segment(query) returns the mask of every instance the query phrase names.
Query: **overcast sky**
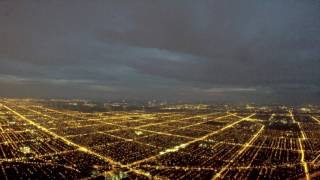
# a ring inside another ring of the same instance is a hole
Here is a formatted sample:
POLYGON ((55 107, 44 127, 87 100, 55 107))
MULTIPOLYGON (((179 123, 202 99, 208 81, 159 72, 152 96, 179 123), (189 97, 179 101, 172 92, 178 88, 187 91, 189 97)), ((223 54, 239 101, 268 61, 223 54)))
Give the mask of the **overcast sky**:
POLYGON ((192 101, 278 103, 313 103, 320 101, 320 0, 242 0, 160 0, 156 1, 144 0, 67 0, 63 1, 45 0, 0 0, 0 96, 19 97, 38 97, 122 99, 154 99, 192 101))

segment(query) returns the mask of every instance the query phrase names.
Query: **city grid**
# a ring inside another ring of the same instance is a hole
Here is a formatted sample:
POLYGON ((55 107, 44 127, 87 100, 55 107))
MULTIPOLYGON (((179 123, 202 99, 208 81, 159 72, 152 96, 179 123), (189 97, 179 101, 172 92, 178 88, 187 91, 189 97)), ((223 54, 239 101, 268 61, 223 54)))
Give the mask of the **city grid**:
POLYGON ((4 99, 0 103, 0 179, 13 179, 17 176, 26 179, 190 179, 315 179, 320 177, 320 115, 316 113, 303 112, 293 108, 284 108, 280 111, 253 109, 249 111, 234 110, 226 111, 215 110, 201 111, 112 111, 88 113, 50 107, 45 104, 26 100, 4 99))

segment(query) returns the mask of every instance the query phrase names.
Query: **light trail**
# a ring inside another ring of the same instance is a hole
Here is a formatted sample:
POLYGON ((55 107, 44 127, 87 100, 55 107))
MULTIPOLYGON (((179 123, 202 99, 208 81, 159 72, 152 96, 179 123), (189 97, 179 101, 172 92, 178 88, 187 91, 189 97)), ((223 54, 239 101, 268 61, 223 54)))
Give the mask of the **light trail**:
MULTIPOLYGON (((119 129, 114 129, 106 132, 100 131, 96 132, 98 133, 100 132, 111 136, 115 136, 109 133, 125 129, 140 130, 147 132, 153 133, 155 134, 171 136, 176 137, 184 138, 193 139, 192 137, 179 135, 163 132, 154 131, 145 129, 140 129, 141 126, 133 127, 126 126, 117 124, 100 121, 102 123, 108 125, 112 125, 120 127, 119 129)), ((31 111, 39 115, 42 115, 52 119, 54 118, 56 118, 38 111, 32 110, 29 111, 31 111)), ((69 135, 64 137, 70 137, 75 136, 77 135, 69 135)), ((115 137, 122 139, 124 138, 117 136, 116 136, 115 137)), ((71 115, 70 116, 81 118, 83 117, 79 117, 71 115)), ((28 110, 30 110, 28 108, 24 108, 22 109, 28 110)), ((220 116, 222 117, 218 117, 218 118, 222 118, 227 116, 220 116)), ((77 128, 82 127, 84 126, 77 126, 77 128)), ((93 133, 86 133, 89 134, 95 134, 93 133)), ((68 115, 68 114, 61 112, 62 113, 68 115)), ((54 111, 57 112, 59 111, 54 111)), ((139 121, 141 121, 140 119, 139 121)), ((125 122, 124 120, 123 122, 125 122)), ((86 125, 85 127, 87 127, 86 125)), ((90 125, 89 127, 91 127, 90 125)), ((67 127, 66 129, 68 129, 67 127)), ((139 143, 141 143, 140 141, 139 143)))
POLYGON ((52 132, 46 128, 31 120, 20 114, 6 105, 2 104, 4 108, 8 110, 20 118, 26 121, 30 124, 45 132, 55 138, 60 140, 68 145, 70 145, 76 147, 81 151, 94 156, 98 157, 98 158, 117 166, 121 167, 125 167, 138 174, 144 175, 145 176, 151 178, 150 174, 143 171, 134 169, 115 161, 110 158, 103 156, 83 146, 77 144, 67 139, 52 132))
POLYGON ((17 160, 15 161, 7 161, 11 163, 13 162, 16 163, 20 163, 33 165, 50 166, 63 167, 63 168, 71 170, 78 172, 81 172, 77 169, 73 168, 73 167, 61 164, 46 162, 30 162, 17 160))
POLYGON ((299 127, 301 136, 303 137, 298 139, 300 150, 301 157, 300 161, 304 169, 305 176, 306 180, 310 180, 310 176, 307 162, 305 160, 305 149, 304 149, 302 141, 305 141, 306 140, 306 136, 304 131, 303 130, 303 129, 300 124, 301 123, 296 121, 292 112, 293 111, 289 111, 289 114, 294 123, 296 123, 299 127))
MULTIPOLYGON (((320 120, 313 116, 310 117, 314 120, 320 125, 320 120)), ((316 162, 320 157, 320 154, 315 157, 317 158, 314 158, 314 160, 312 162, 314 165, 316 162)))
MULTIPOLYGON (((172 120, 155 123, 151 123, 144 125, 133 127, 126 126, 118 124, 105 122, 102 120, 98 121, 100 122, 107 125, 112 125, 120 127, 119 129, 116 129, 108 131, 108 132, 112 132, 116 131, 121 130, 124 128, 128 128, 136 130, 142 130, 144 131, 153 133, 158 134, 173 136, 185 138, 193 138, 191 137, 178 135, 169 133, 154 131, 145 129, 141 129, 141 128, 158 125, 161 125, 173 122, 180 122, 180 121, 192 119, 197 118, 202 118, 207 117, 211 115, 214 115, 219 114, 215 112, 215 113, 206 114, 202 115, 198 115, 189 117, 176 119, 172 120)), ((83 118, 76 115, 65 113, 67 112, 60 112, 60 111, 44 107, 40 107, 42 108, 51 111, 69 116, 70 116, 83 119, 83 118)), ((237 115, 233 113, 228 113, 228 115, 225 115, 217 117, 213 120, 216 120, 232 116, 233 116, 237 115)), ((142 121, 147 119, 141 119, 139 120, 133 120, 136 121, 142 121)), ((124 117, 119 117, 119 119, 123 118, 124 117)), ((42 114, 43 113, 37 112, 38 113, 42 114)), ((169 115, 165 117, 170 117, 169 115)), ((124 122, 128 122, 126 121, 121 121, 124 122)), ((131 119, 130 122, 132 121, 131 119)))
MULTIPOLYGON (((138 144, 144 145, 152 147, 157 148, 157 146, 151 144, 145 143, 140 142, 133 139, 130 139, 117 136, 103 132, 99 132, 99 133, 111 136, 112 137, 118 138, 123 140, 127 142, 134 142, 138 144)), ((147 137, 146 135, 145 137, 147 137)))
POLYGON ((140 130, 152 133, 159 135, 165 135, 174 137, 190 139, 194 139, 194 138, 187 136, 180 135, 168 133, 166 132, 161 132, 155 131, 144 129, 136 128, 132 128, 135 130, 140 130))
MULTIPOLYGON (((262 112, 258 109, 251 112, 257 112, 259 116, 243 117, 250 114, 240 115, 227 113, 210 116, 213 111, 204 113, 162 113, 154 112, 150 113, 136 112, 82 113, 74 111, 55 111, 46 110, 44 106, 34 106, 32 101, 28 102, 17 100, 11 101, 3 100, 3 104, 40 126, 59 136, 58 138, 20 117, 0 104, 0 163, 20 162, 37 163, 32 160, 42 159, 43 165, 57 162, 46 157, 58 154, 63 158, 73 156, 73 153, 63 155, 69 151, 80 153, 84 157, 90 157, 101 163, 100 159, 105 161, 113 169, 103 170, 93 170, 94 177, 87 173, 83 179, 92 179, 100 175, 108 178, 114 176, 121 171, 131 177, 131 173, 143 175, 155 179, 165 179, 169 177, 173 179, 194 178, 200 178, 205 172, 219 172, 222 179, 231 177, 237 179, 251 179, 251 172, 256 172, 256 178, 277 178, 285 176, 288 169, 289 177, 301 177, 308 180, 308 176, 313 177, 310 164, 315 167, 319 167, 320 152, 315 149, 308 151, 305 143, 310 141, 310 145, 315 144, 312 140, 317 140, 317 128, 308 128, 308 124, 318 127, 320 121, 309 113, 314 121, 310 119, 300 120, 293 113, 293 109, 285 108, 290 113, 281 113, 273 120, 275 109, 262 112), (137 143, 147 146, 140 146, 149 149, 159 148, 155 152, 141 153, 130 144, 137 143), (165 139, 172 139, 176 147, 160 148, 163 145, 153 145, 158 139, 162 141, 168 147, 165 139), (214 121, 220 118, 227 118, 221 120, 222 124, 215 124, 212 130, 207 130, 203 124, 214 121), (120 144, 123 149, 109 152, 108 147, 117 148, 120 144), (255 138, 255 134, 260 131, 264 124, 268 127, 255 138), (318 157, 311 163, 309 152, 318 157), (284 127, 296 126, 296 130, 287 131, 284 127), (144 135, 135 135, 135 130, 143 131, 144 135), (113 164, 102 157, 111 159, 120 164, 113 164), (75 146, 64 141, 61 137, 80 146, 75 146), (166 157, 171 154, 187 158, 166 157), (217 162, 223 162, 224 166, 216 167, 217 162), (20 148, 29 148, 30 154, 22 154, 28 150, 20 148), (90 150, 99 154, 102 158, 92 154, 90 150), (123 159, 128 160, 129 164, 121 163, 123 159), (250 124, 250 128, 241 128, 246 124, 250 124), (97 138, 94 134, 105 134, 97 138), (242 134, 247 129, 251 133, 242 134), (278 123, 282 123, 280 128, 276 127, 278 123), (246 118, 244 123, 237 122, 246 118), (225 137, 233 141, 224 141, 225 137), (144 140, 145 136, 152 138, 144 140), (241 123, 230 126, 235 122, 241 123), (30 145, 28 142, 37 142, 30 145), (198 163, 192 163, 194 159, 198 163), (279 160, 275 164, 274 160, 279 160)), ((8 167, 1 167, 2 175, 6 173, 8 167)), ((68 160, 67 164, 61 163, 68 166, 74 162, 68 160)), ((16 173, 23 173, 19 168, 16 173)))
MULTIPOLYGON (((259 153, 261 149, 270 149, 274 150, 275 149, 279 150, 279 148, 269 147, 265 147, 263 146, 267 139, 265 137, 264 140, 259 146, 249 145, 249 147, 253 147, 258 149, 257 150, 254 154, 254 155, 247 166, 245 167, 241 167, 244 169, 249 169, 253 168, 252 165, 253 161, 255 160, 259 153)), ((246 174, 242 174, 242 176, 238 179, 246 179, 249 177, 241 177, 244 176, 249 176, 246 174)), ((269 118, 268 121, 271 122, 271 121, 275 115, 276 114, 272 114, 269 118)), ((240 167, 235 167, 240 169, 242 168, 240 167)), ((233 169, 232 167, 228 169, 233 169)))
POLYGON ((320 125, 320 120, 313 116, 310 117, 314 120, 320 125))
MULTIPOLYGON (((281 150, 295 152, 300 152, 300 148, 299 150, 297 149, 298 150, 294 149, 287 149, 283 148, 269 147, 263 146, 263 144, 266 140, 266 139, 261 143, 262 144, 258 146, 256 145, 249 145, 249 147, 263 149, 277 150, 281 150)), ((210 141, 212 140, 208 141, 209 142, 214 142, 224 144, 236 146, 241 146, 241 147, 245 146, 245 144, 237 143, 228 142, 218 141, 210 141)), ((319 152, 320 152, 320 151, 316 151, 319 152)))
POLYGON ((255 113, 247 117, 240 119, 239 120, 228 125, 218 130, 208 134, 202 137, 198 138, 195 139, 186 143, 181 144, 172 148, 169 148, 159 153, 158 155, 152 156, 148 158, 138 161, 135 162, 128 165, 129 166, 131 166, 139 164, 147 161, 150 160, 154 159, 165 154, 172 153, 170 152, 175 152, 181 149, 185 148, 190 145, 197 142, 204 140, 210 136, 221 132, 232 127, 237 124, 248 119, 249 118, 255 115, 255 113))
MULTIPOLYGON (((150 126, 154 125, 158 125, 165 124, 171 122, 177 122, 190 119, 207 117, 211 115, 215 115, 218 113, 210 113, 212 114, 198 115, 186 118, 179 119, 157 123, 152 123, 145 125, 133 127, 126 126, 117 124, 100 121, 102 123, 108 125, 114 125, 120 127, 119 129, 116 129, 105 132, 100 131, 105 134, 110 135, 109 132, 115 132, 113 131, 123 130, 123 128, 129 128, 133 130, 140 130, 156 134, 160 135, 164 135, 182 138, 193 139, 192 137, 174 134, 165 132, 161 132, 144 129, 141 129, 141 128, 150 126)), ((48 108, 48 110, 74 117, 83 119, 81 118, 83 117, 77 117, 79 116, 69 114, 64 112, 62 112, 48 108)), ((226 118, 231 116, 235 116, 237 114, 230 113, 227 115, 217 117, 213 120, 210 120, 212 121, 221 119, 226 118)), ((31 111, 33 112, 40 115, 43 115, 50 118, 56 118, 51 116, 50 116, 38 111, 32 110, 31 111)), ((206 121, 207 122, 197 123, 196 122, 197 126, 199 124, 205 123, 210 121, 206 121)), ((177 128, 179 129, 186 128, 184 127, 180 127, 182 128, 177 128)), ((144 119, 140 120, 137 121, 139 121, 146 120, 144 119)), ((116 136, 116 137, 121 138, 123 137, 116 136)), ((25 108, 23 109, 30 110, 26 108, 25 108)), ((47 108, 42 107, 42 108, 47 109, 47 108)), ((190 127, 192 126, 194 125, 190 125, 190 127)), ((132 121, 131 119, 130 122, 132 121)), ((125 122, 127 121, 122 121, 125 122)), ((176 130, 178 129, 173 129, 176 130)))
POLYGON ((212 177, 213 180, 215 180, 219 178, 222 178, 223 180, 223 173, 231 166, 235 159, 239 157, 244 151, 248 149, 251 144, 257 139, 263 130, 264 130, 265 126, 262 126, 258 132, 252 136, 252 138, 245 144, 241 150, 237 152, 237 154, 233 156, 233 157, 227 165, 222 168, 219 172, 212 177))
MULTIPOLYGON (((53 153, 49 153, 38 155, 31 156, 32 158, 36 158, 51 157, 57 155, 67 154, 69 153, 76 152, 79 150, 65 150, 67 151, 62 151, 53 153)), ((18 157, 16 158, 10 158, 0 159, 0 163, 5 162, 18 162, 28 160, 31 158, 29 157, 18 157)))
MULTIPOLYGON (((45 107, 41 107, 42 109, 46 109, 53 112, 66 115, 69 116, 78 118, 83 119, 85 118, 80 117, 77 115, 71 114, 67 112, 63 112, 53 109, 45 107)), ((158 125, 170 122, 173 122, 182 120, 195 118, 196 116, 194 117, 182 118, 169 121, 162 122, 158 123, 154 123, 148 124, 148 125, 152 126, 150 125, 158 125)), ((150 119, 154 119, 154 117, 150 118, 146 118, 137 120, 130 120, 130 122, 137 122, 146 120, 150 119)), ((104 122, 102 118, 99 122, 102 122, 108 124, 116 125, 120 126, 122 125, 117 124, 104 122)), ((129 117, 127 116, 120 115, 122 116, 115 118, 116 119, 124 119, 124 117, 129 117)), ((147 125, 142 125, 143 126, 138 126, 137 128, 143 127, 147 125)), ((173 117, 169 115, 167 116, 163 116, 166 117, 173 117)), ((123 122, 127 122, 125 121, 120 121, 123 122)), ((211 114, 215 114, 217 113, 213 113, 211 114)), ((197 116, 199 116, 198 114, 197 116)))
POLYGON ((171 120, 157 123, 152 123, 144 125, 138 126, 135 128, 140 128, 152 126, 159 125, 161 125, 173 122, 179 122, 185 120, 193 119, 197 118, 201 118, 208 117, 208 116, 218 114, 216 113, 210 113, 212 114, 198 115, 189 117, 178 119, 171 120))
POLYGON ((305 174, 306 176, 306 180, 310 180, 310 177, 307 163, 305 161, 305 151, 302 144, 301 139, 302 138, 299 138, 299 142, 301 157, 301 161, 300 159, 302 166, 303 164, 305 174))
MULTIPOLYGON (((179 169, 187 171, 190 170, 197 170, 195 171, 204 170, 214 171, 218 170, 216 168, 204 167, 200 167, 194 166, 196 167, 177 166, 173 166, 157 165, 152 165, 144 164, 139 166, 140 167, 153 168, 158 169, 165 169, 165 170, 169 169, 174 170, 179 169)), ((290 167, 294 167, 301 164, 302 163, 293 163, 291 164, 283 164, 277 165, 259 166, 249 166, 251 167, 245 166, 244 167, 242 166, 231 167, 228 169, 233 170, 243 170, 260 169, 272 169, 290 167)), ((228 162, 230 162, 229 160, 228 162)))
POLYGON ((231 116, 235 116, 235 114, 231 114, 230 112, 230 114, 223 116, 218 117, 213 119, 214 120, 210 120, 203 122, 201 122, 193 124, 187 126, 181 127, 177 129, 176 130, 188 128, 196 126, 210 122, 216 121, 217 120, 226 118, 231 116))

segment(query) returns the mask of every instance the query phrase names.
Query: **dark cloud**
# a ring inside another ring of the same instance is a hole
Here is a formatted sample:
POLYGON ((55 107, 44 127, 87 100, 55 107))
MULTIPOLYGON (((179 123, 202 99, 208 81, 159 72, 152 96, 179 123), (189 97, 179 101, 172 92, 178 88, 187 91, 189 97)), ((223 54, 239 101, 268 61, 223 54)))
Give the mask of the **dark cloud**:
POLYGON ((2 0, 0 4, 0 83, 3 88, 0 92, 3 96, 68 97, 77 96, 91 98, 129 98, 142 99, 153 98, 183 100, 233 101, 276 102, 293 102, 292 97, 296 97, 300 103, 319 101, 320 82, 320 35, 320 5, 319 1, 279 0, 259 1, 254 0, 242 1, 191 0, 177 1, 97 1, 20 1, 2 0))

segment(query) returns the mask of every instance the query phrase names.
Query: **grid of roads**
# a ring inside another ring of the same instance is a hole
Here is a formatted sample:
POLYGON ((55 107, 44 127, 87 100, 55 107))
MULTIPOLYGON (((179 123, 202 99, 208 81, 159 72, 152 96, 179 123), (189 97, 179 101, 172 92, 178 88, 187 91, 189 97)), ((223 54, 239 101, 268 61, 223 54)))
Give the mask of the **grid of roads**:
POLYGON ((0 103, 0 179, 14 179, 18 177, 22 179, 308 179, 315 179, 320 177, 320 115, 317 109, 306 111, 295 108, 253 108, 249 110, 240 108, 222 111, 212 108, 205 111, 137 111, 112 111, 87 113, 63 109, 53 108, 43 103, 28 100, 2 99, 0 103))

